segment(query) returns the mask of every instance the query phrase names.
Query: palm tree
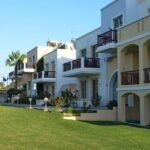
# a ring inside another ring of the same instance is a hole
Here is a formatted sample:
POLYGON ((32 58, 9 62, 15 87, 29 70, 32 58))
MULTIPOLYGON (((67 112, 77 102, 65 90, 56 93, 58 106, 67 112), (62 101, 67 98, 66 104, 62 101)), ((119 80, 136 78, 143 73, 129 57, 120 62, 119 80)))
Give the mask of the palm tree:
POLYGON ((14 77, 15 75, 15 89, 17 89, 18 81, 18 73, 17 75, 18 69, 18 65, 21 63, 23 63, 23 61, 26 57, 26 55, 24 54, 20 54, 20 52, 18 49, 16 52, 12 52, 12 53, 8 55, 8 59, 6 59, 6 63, 5 61, 6 66, 10 66, 10 67, 14 66, 15 68, 14 77))

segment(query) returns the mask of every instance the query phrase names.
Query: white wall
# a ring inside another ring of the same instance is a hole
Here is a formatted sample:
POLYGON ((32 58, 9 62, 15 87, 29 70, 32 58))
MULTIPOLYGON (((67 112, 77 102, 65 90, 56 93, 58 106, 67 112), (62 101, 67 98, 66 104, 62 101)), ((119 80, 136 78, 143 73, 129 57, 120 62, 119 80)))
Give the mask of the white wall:
POLYGON ((55 47, 45 46, 38 46, 37 56, 38 60, 43 56, 47 54, 55 49, 55 47))
MULTIPOLYGON (((49 65, 51 61, 55 61, 56 76, 55 89, 55 95, 58 95, 59 94, 61 89, 64 85, 71 84, 77 84, 77 79, 75 78, 70 78, 64 77, 62 76, 63 70, 63 64, 66 62, 68 62, 76 58, 76 50, 74 49, 75 50, 65 49, 58 49, 54 51, 49 53, 49 54, 44 57, 44 66, 45 68, 45 64, 49 63, 49 65)), ((49 85, 51 85, 50 83, 49 85)))
MULTIPOLYGON (((108 5, 102 9, 101 10, 101 33, 103 33, 109 31, 109 28, 113 28, 113 24, 112 20, 116 17, 122 14, 125 15, 125 0, 117 0, 113 2, 108 5)), ((124 16, 124 22, 126 22, 126 16, 124 16)))
MULTIPOLYGON (((75 43, 77 51, 76 53, 76 57, 79 58, 80 56, 80 50, 85 49, 86 49, 86 56, 88 57, 92 57, 92 46, 97 44, 97 37, 100 33, 100 27, 96 29, 76 39, 76 43, 75 43)), ((83 77, 79 77, 78 80, 78 87, 80 98, 81 100, 81 92, 80 81, 82 80, 86 80, 86 97, 87 95, 86 99, 89 100, 91 100, 92 96, 92 82, 93 76, 91 77, 87 77, 86 75, 83 77)), ((99 77, 94 77, 94 79, 97 78, 99 77)))
POLYGON ((64 49, 58 49, 57 52, 57 61, 56 76, 56 82, 57 80, 56 85, 57 89, 56 90, 56 95, 58 94, 63 86, 64 85, 73 84, 77 84, 77 79, 75 78, 68 77, 64 77, 62 76, 63 70, 63 64, 72 60, 76 59, 76 50, 64 49))
POLYGON ((91 57, 91 46, 95 45, 96 43, 97 45, 97 37, 100 33, 100 28, 98 28, 94 30, 76 39, 76 44, 77 54, 76 52, 77 59, 80 55, 80 50, 85 49, 86 47, 87 53, 87 57, 91 57))

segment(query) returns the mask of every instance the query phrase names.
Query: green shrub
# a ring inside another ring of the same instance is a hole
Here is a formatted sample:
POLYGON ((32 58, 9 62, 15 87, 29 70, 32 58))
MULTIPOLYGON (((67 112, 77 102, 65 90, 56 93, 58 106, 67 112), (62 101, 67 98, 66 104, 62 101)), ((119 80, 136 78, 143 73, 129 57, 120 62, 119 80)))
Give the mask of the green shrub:
POLYGON ((109 101, 108 105, 107 103, 107 108, 109 109, 113 109, 114 106, 117 106, 117 101, 115 100, 111 100, 113 101, 109 101))
POLYGON ((76 110, 74 108, 70 107, 68 107, 66 111, 68 113, 76 113, 76 110))

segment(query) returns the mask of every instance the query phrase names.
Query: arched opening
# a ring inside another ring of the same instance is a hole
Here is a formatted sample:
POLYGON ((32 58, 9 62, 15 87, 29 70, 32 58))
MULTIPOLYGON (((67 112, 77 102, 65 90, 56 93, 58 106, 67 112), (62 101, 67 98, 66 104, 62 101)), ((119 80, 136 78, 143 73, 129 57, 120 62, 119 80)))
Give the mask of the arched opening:
POLYGON ((124 107, 124 111, 126 112, 123 112, 125 116, 123 117, 125 117, 125 121, 131 123, 140 124, 140 100, 139 96, 135 95, 137 94, 130 93, 128 93, 122 96, 124 104, 123 103, 124 107))
POLYGON ((121 69, 120 67, 121 71, 121 81, 122 85, 128 85, 135 84, 139 84, 139 47, 136 45, 132 45, 134 44, 130 45, 124 48, 121 52, 121 69))
POLYGON ((143 65, 144 69, 143 67, 144 71, 144 82, 146 83, 150 83, 150 39, 146 42, 145 42, 143 50, 143 63, 144 67, 143 65))
POLYGON ((144 116, 145 118, 144 117, 145 122, 145 126, 146 125, 150 126, 150 93, 144 97, 144 116))
POLYGON ((118 79, 118 75, 116 71, 112 76, 109 84, 109 100, 116 100, 117 102, 117 93, 118 79))

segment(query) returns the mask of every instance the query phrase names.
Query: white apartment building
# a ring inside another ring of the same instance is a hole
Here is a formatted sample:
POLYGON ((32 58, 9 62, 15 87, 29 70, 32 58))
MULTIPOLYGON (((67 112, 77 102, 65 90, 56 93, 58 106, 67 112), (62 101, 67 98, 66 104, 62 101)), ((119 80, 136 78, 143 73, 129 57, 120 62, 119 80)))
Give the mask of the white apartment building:
POLYGON ((36 83, 36 89, 35 87, 34 91, 37 95, 40 93, 48 92, 50 94, 54 96, 60 96, 62 90, 70 89, 73 91, 77 90, 76 89, 76 79, 72 78, 63 77, 62 75, 63 71, 62 64, 67 62, 73 59, 75 59, 76 55, 76 51, 74 48, 72 43, 66 43, 54 49, 43 57, 42 68, 44 68, 40 71, 36 72, 33 76, 32 82, 34 86, 36 83))
POLYGON ((78 106, 83 106, 83 102, 85 102, 88 104, 86 105, 91 105, 91 101, 99 95, 99 70, 100 64, 99 60, 98 55, 96 52, 97 41, 97 37, 100 33, 100 28, 95 29, 95 30, 88 33, 76 39, 75 43, 76 51, 76 59, 75 59, 63 64, 64 72, 63 71, 63 76, 68 77, 75 77, 77 80, 77 90, 79 91, 78 96, 78 106))
MULTIPOLYGON (((37 71, 37 67, 36 65, 39 60, 45 55, 50 52, 53 51, 56 46, 38 46, 34 48, 27 52, 27 57, 22 64, 20 64, 16 67, 18 67, 18 74, 17 72, 18 80, 18 89, 22 89, 24 86, 26 89, 27 95, 30 96, 34 94, 33 90, 33 86, 34 86, 32 83, 32 74, 33 74, 37 71)), ((9 78, 13 80, 15 79, 14 76, 14 72, 13 70, 10 74, 9 72, 9 78)))

